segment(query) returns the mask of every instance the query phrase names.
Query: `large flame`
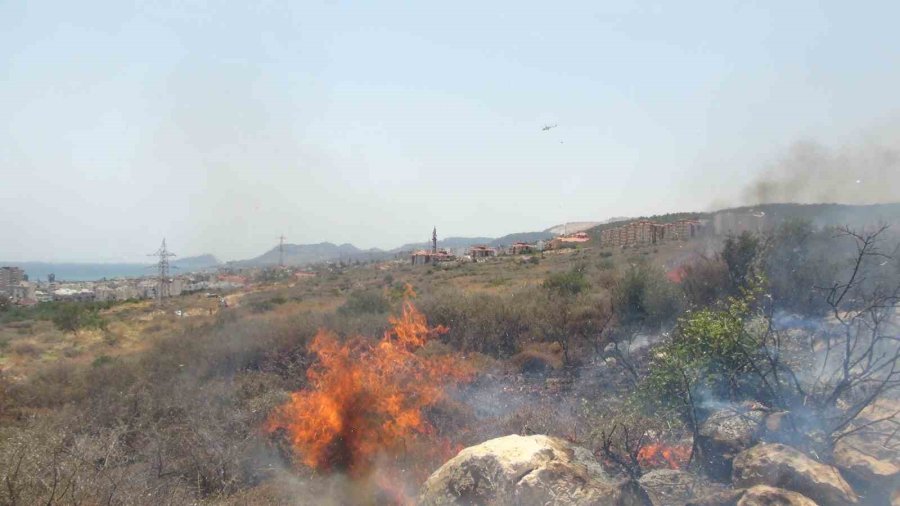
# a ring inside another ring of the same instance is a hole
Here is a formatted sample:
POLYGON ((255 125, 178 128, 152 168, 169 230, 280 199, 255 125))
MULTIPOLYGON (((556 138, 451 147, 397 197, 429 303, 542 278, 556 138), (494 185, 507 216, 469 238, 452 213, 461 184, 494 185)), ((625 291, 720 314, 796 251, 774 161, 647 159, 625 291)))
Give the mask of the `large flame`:
POLYGON ((377 343, 362 336, 343 341, 333 332, 320 330, 309 347, 319 360, 306 372, 311 388, 293 393, 289 402, 278 408, 267 421, 266 427, 268 431, 284 430, 300 462, 316 469, 342 471, 356 477, 369 474, 378 459, 395 456, 422 446, 422 439, 430 440, 435 448, 446 447, 446 441, 439 441, 422 410, 436 404, 443 397, 446 384, 463 380, 470 375, 469 368, 451 356, 427 357, 414 353, 430 339, 448 330, 443 327, 429 327, 425 318, 407 298, 400 316, 390 318, 391 327, 377 343))
POLYGON ((651 468, 660 468, 679 469, 685 466, 689 461, 691 454, 691 447, 688 445, 670 445, 660 442, 655 442, 644 446, 640 449, 637 455, 638 461, 642 467, 651 468))

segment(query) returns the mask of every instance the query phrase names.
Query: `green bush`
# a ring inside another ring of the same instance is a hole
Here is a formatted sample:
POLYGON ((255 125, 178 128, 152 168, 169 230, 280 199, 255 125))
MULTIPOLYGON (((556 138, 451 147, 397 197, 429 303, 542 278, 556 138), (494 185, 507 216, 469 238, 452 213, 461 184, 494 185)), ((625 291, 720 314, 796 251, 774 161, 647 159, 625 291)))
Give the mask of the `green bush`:
POLYGON ((660 269, 642 262, 629 266, 622 278, 618 281, 613 289, 613 304, 620 321, 624 325, 656 325, 670 321, 677 315, 681 307, 681 300, 677 288, 665 278, 665 273, 660 269))
POLYGON ((740 293, 741 288, 747 286, 753 275, 758 272, 757 266, 763 246, 760 238, 749 232, 744 232, 737 236, 730 236, 726 240, 720 255, 727 266, 728 273, 732 288, 732 294, 736 295, 740 293))
POLYGON ((545 280, 542 285, 544 289, 561 296, 566 296, 577 295, 588 288, 589 284, 585 278, 583 269, 575 267, 567 271, 550 274, 545 280))
POLYGON ((386 297, 379 291, 370 290, 368 291, 355 291, 351 292, 346 301, 338 310, 339 314, 346 315, 375 314, 387 313, 390 309, 390 303, 386 297))
POLYGON ((71 332, 76 334, 79 330, 92 328, 105 329, 107 325, 107 321, 99 315, 99 308, 97 305, 74 303, 64 303, 58 307, 55 313, 51 316, 51 320, 58 329, 64 332, 71 332))
POLYGON ((742 297, 729 299, 728 305, 720 310, 709 308, 687 313, 678 321, 675 331, 655 352, 649 368, 650 372, 641 386, 641 392, 650 403, 663 411, 671 410, 696 429, 698 421, 702 416, 702 399, 709 398, 738 400, 742 398, 753 398, 764 400, 765 395, 754 382, 759 378, 751 373, 763 350, 763 332, 754 326, 755 305, 762 292, 759 284, 755 283, 751 289, 745 290, 742 297))

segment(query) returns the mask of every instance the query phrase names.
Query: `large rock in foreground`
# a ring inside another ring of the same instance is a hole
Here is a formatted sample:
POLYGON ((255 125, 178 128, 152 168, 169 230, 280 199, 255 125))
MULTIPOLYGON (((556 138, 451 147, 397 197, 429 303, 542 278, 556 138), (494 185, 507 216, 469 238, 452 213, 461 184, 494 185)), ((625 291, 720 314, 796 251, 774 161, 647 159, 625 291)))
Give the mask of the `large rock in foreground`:
POLYGON ((670 469, 655 469, 644 474, 638 481, 641 486, 648 495, 653 506, 683 506, 698 497, 704 497, 725 489, 724 485, 715 482, 711 482, 697 474, 689 471, 670 469))
POLYGON ((757 485, 747 489, 741 489, 718 493, 687 503, 687 506, 818 506, 815 502, 799 493, 765 485, 757 485))
POLYGON ((838 442, 834 449, 834 460, 837 467, 843 470, 854 479, 864 484, 867 489, 882 490, 888 491, 900 486, 900 456, 897 452, 882 445, 883 438, 850 436, 838 442))
POLYGON ((765 413, 762 406, 757 404, 748 404, 729 407, 715 411, 699 426, 697 442, 701 450, 700 456, 707 471, 713 476, 723 479, 730 475, 733 458, 742 451, 747 449, 757 442, 757 437, 765 417, 765 413))
POLYGON ((434 472, 424 484, 418 501, 419 505, 586 505, 649 506, 649 499, 637 483, 628 480, 616 481, 607 475, 588 451, 559 439, 541 435, 527 436, 512 435, 491 440, 465 449, 434 472))
POLYGON ((797 492, 815 501, 823 506, 844 506, 858 503, 858 497, 836 468, 819 462, 788 446, 780 444, 760 444, 741 453, 733 460, 733 482, 735 487, 751 487, 755 485, 767 485, 797 492))
POLYGON ((815 502, 799 493, 779 488, 772 487, 764 485, 758 485, 746 490, 741 498, 737 503, 737 506, 818 506, 815 502))

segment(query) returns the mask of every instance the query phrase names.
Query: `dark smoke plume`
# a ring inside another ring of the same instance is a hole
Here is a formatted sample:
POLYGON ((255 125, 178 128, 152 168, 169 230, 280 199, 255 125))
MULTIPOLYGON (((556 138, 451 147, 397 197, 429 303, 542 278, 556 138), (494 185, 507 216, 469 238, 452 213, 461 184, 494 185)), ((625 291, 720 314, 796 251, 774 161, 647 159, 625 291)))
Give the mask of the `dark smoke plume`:
POLYGON ((761 176, 744 191, 743 198, 749 205, 780 202, 866 204, 887 203, 900 201, 900 149, 894 145, 870 144, 837 150, 832 150, 814 142, 796 142, 779 160, 765 170, 761 176))

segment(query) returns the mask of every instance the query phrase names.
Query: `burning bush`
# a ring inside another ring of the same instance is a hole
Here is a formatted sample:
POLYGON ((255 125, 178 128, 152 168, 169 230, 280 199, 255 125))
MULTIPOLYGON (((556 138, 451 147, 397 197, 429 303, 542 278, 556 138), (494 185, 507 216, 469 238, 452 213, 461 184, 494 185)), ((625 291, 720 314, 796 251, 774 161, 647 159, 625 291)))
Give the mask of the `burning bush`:
POLYGON ((299 461, 315 469, 346 472, 355 478, 368 475, 378 460, 384 458, 396 459, 412 451, 423 451, 419 461, 447 458, 453 447, 438 438, 434 428, 425 417, 424 410, 435 405, 443 398, 445 385, 465 380, 470 374, 469 369, 453 356, 425 356, 414 353, 430 339, 447 331, 444 327, 429 327, 424 317, 407 298, 399 317, 389 319, 391 326, 377 343, 362 336, 343 341, 333 332, 320 329, 309 348, 319 359, 307 372, 310 388, 292 393, 290 401, 272 413, 265 427, 270 431, 284 430, 299 461))

